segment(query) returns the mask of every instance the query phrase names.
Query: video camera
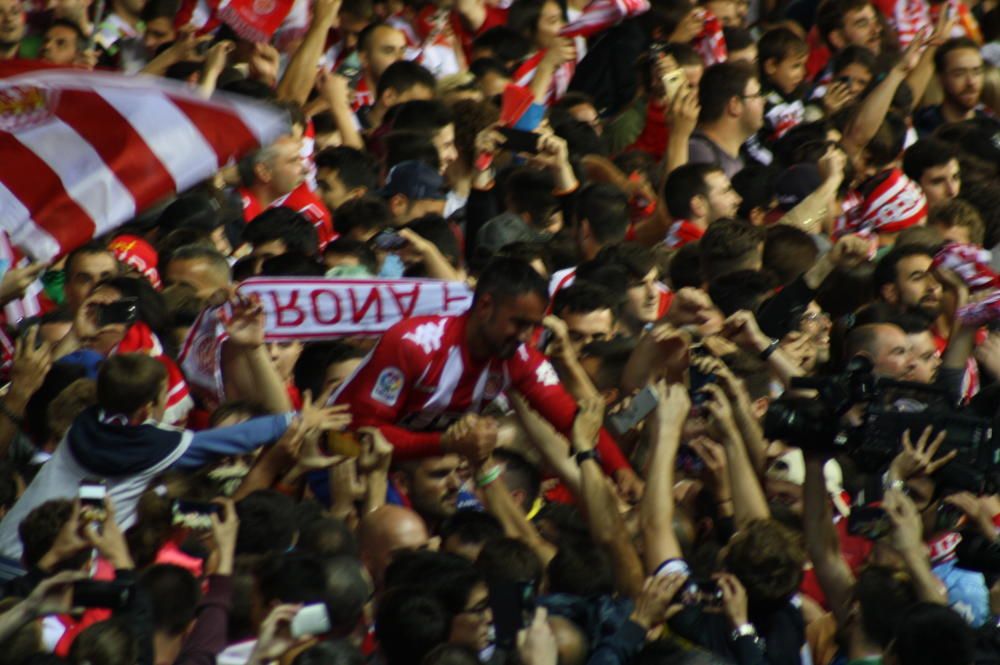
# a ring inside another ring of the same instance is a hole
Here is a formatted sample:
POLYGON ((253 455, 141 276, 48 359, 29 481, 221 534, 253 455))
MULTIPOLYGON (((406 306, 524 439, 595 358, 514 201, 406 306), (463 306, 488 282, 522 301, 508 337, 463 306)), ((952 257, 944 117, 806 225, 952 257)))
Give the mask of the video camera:
POLYGON ((765 417, 764 432, 767 438, 781 440, 807 451, 821 451, 831 455, 845 454, 863 470, 873 472, 884 469, 900 451, 902 434, 908 430, 915 441, 927 426, 948 432, 938 453, 943 454, 955 449, 959 452, 949 467, 955 467, 955 475, 963 477, 965 489, 976 491, 982 489, 1000 466, 1000 450, 992 435, 992 422, 986 419, 958 413, 947 392, 928 385, 874 377, 870 360, 860 355, 851 360, 842 374, 825 377, 792 379, 791 389, 811 389, 818 393, 815 397, 785 396, 771 403, 765 417))

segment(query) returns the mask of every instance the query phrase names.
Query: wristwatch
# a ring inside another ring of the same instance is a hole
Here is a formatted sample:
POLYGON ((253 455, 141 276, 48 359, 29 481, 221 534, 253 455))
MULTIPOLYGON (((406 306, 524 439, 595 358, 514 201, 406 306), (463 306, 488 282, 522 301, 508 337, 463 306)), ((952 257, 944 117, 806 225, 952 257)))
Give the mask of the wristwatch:
POLYGON ((759 357, 760 359, 765 361, 769 359, 772 354, 776 351, 780 344, 780 339, 772 339, 769 345, 765 349, 760 352, 759 357))
POLYGON ((731 640, 735 641, 743 637, 752 637, 755 641, 759 639, 757 631, 753 624, 748 622, 742 624, 732 631, 731 640))
POLYGON ((600 459, 599 454, 596 448, 592 448, 592 449, 581 451, 575 454, 574 457, 578 465, 582 465, 586 460, 593 460, 599 463, 600 459))

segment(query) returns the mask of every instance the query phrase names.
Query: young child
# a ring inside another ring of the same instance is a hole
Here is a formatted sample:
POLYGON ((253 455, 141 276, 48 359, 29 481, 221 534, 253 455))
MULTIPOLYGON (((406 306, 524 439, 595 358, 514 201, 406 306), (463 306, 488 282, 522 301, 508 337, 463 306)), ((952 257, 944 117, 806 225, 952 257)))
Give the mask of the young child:
POLYGON ((808 44, 788 28, 776 28, 765 33, 758 42, 758 57, 761 87, 766 101, 764 126, 761 130, 760 137, 765 145, 770 145, 790 129, 804 121, 804 81, 806 77, 806 63, 809 52, 808 44))

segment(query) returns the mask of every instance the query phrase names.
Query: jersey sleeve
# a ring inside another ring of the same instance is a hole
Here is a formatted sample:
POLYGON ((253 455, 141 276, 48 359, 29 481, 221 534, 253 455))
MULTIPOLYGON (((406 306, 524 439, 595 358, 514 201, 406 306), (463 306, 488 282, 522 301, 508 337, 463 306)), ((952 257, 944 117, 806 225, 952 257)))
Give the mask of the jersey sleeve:
MULTIPOLYGON (((570 436, 577 409, 577 404, 564 388, 554 368, 544 355, 524 345, 517 353, 512 362, 511 380, 514 387, 524 396, 528 403, 565 436, 570 436)), ((602 467, 607 475, 624 468, 631 468, 614 439, 602 428, 596 448, 599 454, 602 467)))
POLYGON ((440 432, 416 432, 397 425, 406 414, 404 408, 415 383, 428 360, 420 347, 403 339, 407 329, 403 326, 396 326, 386 332, 360 366, 336 393, 334 399, 334 404, 349 404, 352 417, 352 427, 376 426, 394 447, 394 459, 401 460, 430 456, 440 453, 440 432))

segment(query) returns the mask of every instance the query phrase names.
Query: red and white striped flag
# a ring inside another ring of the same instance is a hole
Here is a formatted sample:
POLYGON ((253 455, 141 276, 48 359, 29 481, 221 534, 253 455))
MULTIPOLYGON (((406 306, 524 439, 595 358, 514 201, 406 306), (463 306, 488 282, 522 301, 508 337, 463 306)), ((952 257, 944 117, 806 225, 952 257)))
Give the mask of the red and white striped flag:
POLYGON ((35 63, 14 61, 0 64, 0 198, 0 228, 9 233, 12 243, 37 259, 49 261, 130 220, 157 201, 195 185, 260 146, 268 144, 288 130, 287 115, 251 100, 220 97, 207 101, 185 87, 163 79, 39 66, 35 63))

